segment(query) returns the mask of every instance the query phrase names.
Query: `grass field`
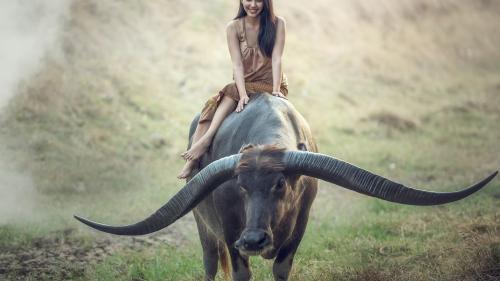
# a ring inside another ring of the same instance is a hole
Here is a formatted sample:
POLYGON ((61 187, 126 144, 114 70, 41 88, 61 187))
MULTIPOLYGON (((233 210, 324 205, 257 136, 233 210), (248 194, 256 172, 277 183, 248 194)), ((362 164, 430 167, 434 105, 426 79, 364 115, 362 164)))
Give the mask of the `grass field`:
MULTIPOLYGON (((115 237, 94 232, 71 219, 74 213, 112 224, 129 223, 149 215, 182 187, 183 183, 175 178, 183 163, 178 155, 186 148, 188 126, 207 98, 231 81, 231 65, 225 41, 224 26, 236 14, 236 4, 228 1, 191 1, 180 4, 169 1, 73 1, 55 49, 48 52, 39 71, 19 82, 16 94, 1 114, 0 183, 0 280, 200 280, 203 276, 201 249, 191 213, 172 226, 149 237, 115 237)), ((441 0, 381 0, 376 3, 348 0, 275 1, 277 12, 287 20, 287 38, 283 66, 290 83, 290 100, 309 122, 321 151, 408 185, 436 191, 451 191, 467 186, 500 168, 500 7, 498 1, 441 0)), ((494 179, 484 190, 462 201, 438 207, 416 207, 393 204, 356 194, 322 181, 306 234, 297 254, 291 280, 450 280, 500 280, 500 180, 494 179)), ((251 258, 254 280, 272 280, 271 263, 260 258, 251 258)))

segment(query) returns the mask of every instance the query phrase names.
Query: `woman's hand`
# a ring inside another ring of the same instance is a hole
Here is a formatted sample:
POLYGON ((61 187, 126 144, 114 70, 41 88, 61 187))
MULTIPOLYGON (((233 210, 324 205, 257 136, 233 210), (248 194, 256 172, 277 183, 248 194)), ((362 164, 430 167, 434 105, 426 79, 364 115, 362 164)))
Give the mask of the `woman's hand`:
POLYGON ((249 100, 248 94, 244 96, 240 97, 240 99, 238 103, 235 111, 239 113, 240 112, 241 112, 246 104, 248 104, 249 100))
POLYGON ((272 96, 273 95, 277 97, 280 97, 284 99, 287 99, 287 97, 280 92, 272 92, 272 96))

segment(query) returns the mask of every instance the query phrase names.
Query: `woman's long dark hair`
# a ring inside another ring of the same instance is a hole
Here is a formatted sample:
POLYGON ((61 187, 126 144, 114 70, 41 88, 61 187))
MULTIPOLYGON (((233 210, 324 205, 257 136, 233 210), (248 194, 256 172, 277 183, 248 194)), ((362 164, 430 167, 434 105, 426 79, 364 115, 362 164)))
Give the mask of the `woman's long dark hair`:
MULTIPOLYGON (((276 29, 277 24, 276 17, 274 13, 273 3, 272 0, 263 0, 264 5, 262 10, 260 14, 260 27, 258 37, 258 43, 261 50, 266 57, 271 57, 275 42, 276 38, 276 29)), ((240 0, 239 10, 237 15, 235 19, 241 18, 247 15, 246 11, 244 9, 243 5, 240 0)))

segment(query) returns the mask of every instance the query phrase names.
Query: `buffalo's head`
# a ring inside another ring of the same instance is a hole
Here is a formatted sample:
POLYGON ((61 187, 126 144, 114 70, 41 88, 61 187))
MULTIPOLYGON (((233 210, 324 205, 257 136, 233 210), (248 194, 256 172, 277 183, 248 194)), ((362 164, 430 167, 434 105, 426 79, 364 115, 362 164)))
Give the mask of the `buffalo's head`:
MULTIPOLYGON (((272 255, 274 238, 283 239, 281 232, 290 227, 289 223, 295 221, 289 219, 291 214, 296 214, 297 197, 294 178, 286 175, 284 161, 285 149, 274 146, 256 146, 250 145, 240 150, 242 154, 235 171, 238 186, 242 195, 245 206, 246 221, 245 228, 234 246, 247 255, 267 254, 272 255)), ((281 240, 276 243, 280 245, 281 240)))

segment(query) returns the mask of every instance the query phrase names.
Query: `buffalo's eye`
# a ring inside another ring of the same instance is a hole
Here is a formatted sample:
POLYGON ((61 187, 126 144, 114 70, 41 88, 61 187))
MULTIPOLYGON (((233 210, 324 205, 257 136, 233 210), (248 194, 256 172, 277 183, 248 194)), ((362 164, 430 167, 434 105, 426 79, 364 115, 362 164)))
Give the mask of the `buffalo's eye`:
POLYGON ((285 178, 280 178, 276 184, 275 186, 275 190, 280 190, 284 188, 286 184, 286 182, 285 178))

